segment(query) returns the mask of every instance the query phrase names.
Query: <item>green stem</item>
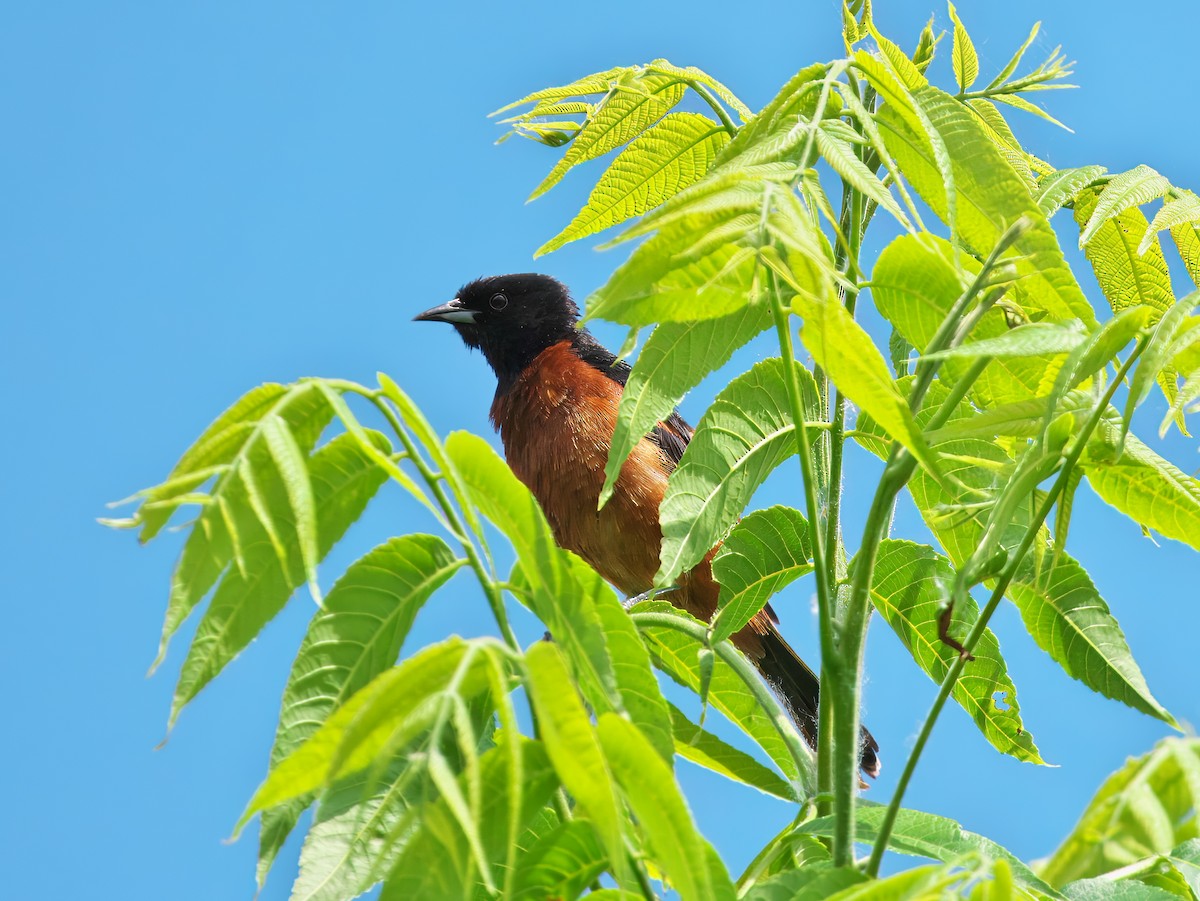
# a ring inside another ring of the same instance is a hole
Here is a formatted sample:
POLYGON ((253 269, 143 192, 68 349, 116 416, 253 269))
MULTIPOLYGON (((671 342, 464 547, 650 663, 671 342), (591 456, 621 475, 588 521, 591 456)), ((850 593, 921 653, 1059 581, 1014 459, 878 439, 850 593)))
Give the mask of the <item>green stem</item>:
POLYGON ((737 134, 738 128, 722 105, 705 85, 692 81, 685 82, 712 108, 731 137, 737 134))
MULTIPOLYGON (((743 682, 768 717, 781 738, 804 784, 796 786, 798 798, 803 799, 815 784, 815 767, 812 753, 799 735, 792 719, 746 657, 728 641, 722 641, 713 645, 714 652, 743 682)), ((705 625, 672 613, 652 611, 639 611, 635 609, 629 614, 636 625, 668 628, 681 633, 703 645, 708 642, 708 629, 705 625)))
MULTIPOLYGON (((770 298, 784 366, 792 418, 796 424, 795 435, 801 470, 806 507, 812 542, 814 571, 816 579, 822 678, 828 678, 836 674, 838 665, 833 622, 834 607, 825 547, 820 521, 816 479, 813 469, 810 438, 804 414, 801 388, 797 371, 787 312, 784 308, 773 272, 770 276, 770 298)), ((818 771, 817 793, 825 793, 830 786, 821 784, 822 775, 827 778, 832 774, 826 767, 818 771)), ((828 738, 822 741, 819 721, 818 728, 819 751, 828 747, 828 738)), ((832 747, 825 759, 832 760, 832 747)))
POLYGON ((1123 364, 1076 439, 1065 459, 1056 479, 1014 553, 963 644, 964 652, 957 657, 941 682, 938 693, 917 737, 881 824, 867 867, 868 876, 877 875, 907 788, 936 722, 974 649, 1031 547, 1054 504, 1066 485, 1087 443, 1101 420, 1121 382, 1146 345, 1144 340, 1139 340, 1133 351, 1123 364))
MULTIPOLYGON (((838 633, 841 639, 839 662, 847 683, 838 686, 834 699, 834 748, 838 759, 834 765, 834 811, 833 862, 836 867, 852 863, 855 828, 855 795, 859 754, 861 673, 870 605, 870 586, 880 545, 889 530, 896 496, 910 479, 918 461, 898 443, 894 442, 870 506, 850 583, 847 602, 838 633)), ((991 289, 969 315, 965 313, 980 293, 990 287, 989 277, 1003 253, 1028 226, 1020 220, 1002 236, 975 279, 949 311, 925 351, 926 355, 959 344, 1004 292, 1000 289, 991 289)), ((914 413, 919 411, 925 395, 940 367, 940 361, 928 361, 918 367, 909 401, 914 413)), ((974 365, 970 371, 972 382, 983 368, 974 365)), ((948 417, 948 404, 941 408, 948 417)))
MULTIPOLYGON (((844 573, 844 557, 840 517, 840 509, 843 489, 842 478, 844 451, 846 398, 835 384, 831 413, 831 428, 828 436, 830 461, 826 490, 827 514, 825 526, 826 582, 835 587, 844 573)), ((818 693, 818 783, 820 792, 828 798, 832 793, 834 778, 836 706, 833 702, 834 684, 839 675, 845 676, 846 670, 826 667, 823 648, 820 678, 825 690, 818 693)), ((862 195, 843 181, 842 207, 839 226, 847 236, 845 250, 839 245, 835 265, 840 272, 847 272, 858 267, 858 256, 865 224, 862 220, 862 195)), ((858 293, 841 291, 841 300, 853 317, 858 293)), ((829 800, 818 805, 820 814, 828 814, 833 809, 829 800)), ((831 603, 828 609, 831 620, 837 605, 831 603)), ((836 638, 831 627, 831 643, 836 638)))

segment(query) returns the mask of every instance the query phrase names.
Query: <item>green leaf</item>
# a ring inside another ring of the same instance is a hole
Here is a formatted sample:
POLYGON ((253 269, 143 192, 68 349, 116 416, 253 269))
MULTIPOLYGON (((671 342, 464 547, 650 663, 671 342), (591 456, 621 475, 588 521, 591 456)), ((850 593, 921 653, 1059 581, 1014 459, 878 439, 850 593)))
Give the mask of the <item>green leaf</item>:
MULTIPOLYGON (((1026 561, 1017 571, 1006 595, 1015 602, 1032 637, 1069 675, 1084 682, 1089 688, 1174 724, 1169 714, 1153 698, 1114 618, 1083 568, 1069 556, 1054 550, 1047 530, 1043 526, 1026 561)), ((917 508, 955 566, 962 566, 977 550, 993 505, 980 503, 980 499, 996 498, 1015 463, 994 440, 963 438, 938 444, 945 464, 944 480, 939 484, 923 471, 917 471, 908 485, 917 508)), ((1017 506, 1000 545, 1011 551, 1022 538, 1032 512, 1025 504, 1017 506)), ((918 418, 924 422, 945 399, 949 390, 936 382, 930 387, 925 408, 918 418)), ((946 426, 969 422, 976 415, 969 405, 961 401, 946 426)), ((864 446, 881 457, 886 454, 886 444, 864 439, 864 446)), ((859 431, 869 430, 870 424, 859 423, 859 431)))
POLYGON ((683 98, 687 87, 671 76, 648 75, 637 80, 640 91, 626 90, 612 90, 587 118, 565 154, 530 196, 530 200, 536 199, 554 187, 572 167, 600 156, 629 142, 647 130, 683 98))
MULTIPOLYGON (((1114 214, 1097 225, 1084 249, 1102 289, 1114 313, 1138 304, 1148 306, 1157 313, 1155 319, 1172 306, 1174 299, 1169 272, 1161 249, 1153 234, 1149 234, 1150 243, 1145 249, 1138 247, 1138 242, 1147 231, 1146 218, 1135 206, 1114 214)), ((1075 218, 1081 229, 1095 217, 1098 207, 1096 190, 1083 190, 1075 199, 1075 218)))
POLYGON ((1113 176, 1101 191, 1091 214, 1081 232, 1079 243, 1081 250, 1089 243, 1103 224, 1128 209, 1142 205, 1167 193, 1171 187, 1167 179, 1148 166, 1140 165, 1131 170, 1113 176))
POLYGON ((454 637, 426 648, 392 669, 386 670, 347 700, 298 748, 276 765, 256 792, 242 816, 239 826, 259 811, 309 793, 326 784, 370 766, 384 749, 394 752, 429 727, 437 705, 455 699, 466 702, 489 689, 488 658, 507 659, 502 646, 492 639, 464 640, 454 637))
POLYGON ((762 293, 755 284, 756 251, 737 243, 757 220, 744 209, 734 209, 716 217, 696 214, 663 226, 655 236, 641 244, 588 301, 588 318, 599 318, 634 327, 658 323, 698 321, 730 316, 757 302, 762 293), (714 237, 717 228, 723 231, 714 237))
POLYGON ((1013 287, 1024 310, 1045 312, 1052 320, 1082 319, 1090 329, 1096 318, 1062 255, 1055 234, 1019 176, 998 151, 970 110, 933 86, 923 86, 910 93, 899 89, 895 82, 879 76, 879 65, 859 51, 855 58, 887 103, 877 115, 890 151, 911 184, 973 254, 981 259, 990 253, 1006 230, 1022 218, 1030 225, 1002 258, 1013 262, 1020 277, 1013 287), (948 161, 952 178, 948 181, 938 158, 938 145, 954 149, 948 161))
POLYGON ((1044 109, 1019 95, 1002 93, 995 95, 995 100, 1037 116, 1069 132, 1074 131, 1051 115, 1044 109))
MULTIPOLYGON (((246 472, 274 468, 263 452, 263 422, 271 415, 282 417, 302 451, 308 454, 334 413, 315 382, 301 382, 286 386, 266 384, 251 391, 218 418, 183 456, 168 478, 176 495, 197 486, 186 478, 218 466, 222 468, 209 493, 210 500, 191 529, 172 578, 171 589, 158 652, 152 671, 163 659, 169 639, 222 574, 243 553, 243 541, 237 530, 240 520, 230 528, 230 511, 248 506, 246 472)), ((145 521, 141 539, 147 542, 165 525, 175 507, 170 503, 134 514, 145 521)), ((144 506, 157 496, 151 488, 144 506)), ((258 522, 261 530, 268 523, 258 522)))
POLYGON ((596 723, 599 739, 612 771, 644 833, 654 861, 663 871, 683 901, 733 901, 735 893, 724 867, 696 830, 692 816, 668 766, 654 754, 644 736, 630 723, 612 714, 602 714, 596 723))
POLYGON ((1200 288, 1200 227, 1195 223, 1187 225, 1181 225, 1171 229, 1171 234, 1182 258, 1186 269, 1193 282, 1200 288))
POLYGON ((949 13, 954 24, 952 55, 953 66, 956 80, 961 91, 966 92, 978 77, 979 69, 978 57, 972 41, 958 16, 952 2, 949 6, 949 13))
POLYGON ((882 426, 893 439, 901 444, 928 469, 937 470, 935 456, 928 448, 914 420, 907 402, 897 390, 888 365, 870 337, 837 299, 816 301, 797 295, 792 306, 805 319, 799 335, 816 362, 845 396, 882 426))
MULTIPOLYGON (((591 587, 584 598, 590 599, 598 616, 614 667, 620 704, 616 706, 604 697, 592 704, 597 710, 622 709, 650 740, 663 759, 669 761, 675 756, 668 707, 653 672, 648 652, 635 627, 609 586, 597 577, 581 559, 571 555, 569 562, 580 584, 591 587)), ((508 581, 517 595, 527 594, 528 579, 519 565, 508 581)))
MULTIPOLYGON (((351 565, 326 597, 323 609, 313 618, 294 662, 284 690, 280 718, 270 759, 273 767, 311 736, 345 700, 394 663, 414 618, 429 597, 463 565, 440 538, 428 535, 410 535, 385 542, 351 565)), ((261 886, 273 860, 307 803, 302 799, 264 810, 260 832, 258 878, 261 886)))
MULTIPOLYGON (((880 312, 908 342, 919 349, 927 347, 948 313, 967 288, 967 278, 973 278, 979 267, 971 261, 965 261, 965 272, 959 272, 954 263, 956 255, 953 246, 929 234, 925 236, 902 236, 892 241, 881 253, 872 274, 872 297, 880 312)), ((991 407, 1044 395, 1043 382, 1051 368, 1052 358, 1024 358, 1002 357, 992 360, 975 381, 970 395, 980 406, 991 407)), ((1002 311, 994 310, 984 316, 970 336, 976 340, 991 339, 1007 335, 1009 331, 1002 311)), ((951 385, 966 373, 970 363, 950 358, 939 369, 939 380, 951 385)))
POLYGON ((935 35, 933 26, 934 20, 932 15, 919 35, 918 41, 911 58, 914 65, 921 74, 925 74, 935 55, 936 47, 944 33, 935 35))
POLYGON ((139 539, 143 544, 153 539, 168 522, 179 505, 170 503, 173 498, 198 486, 236 459, 239 451, 249 439, 257 423, 283 404, 284 399, 291 396, 291 386, 268 382, 258 386, 245 394, 213 421, 182 456, 163 483, 134 495, 143 501, 135 517, 141 525, 139 539))
POLYGON ((1097 692, 1173 725, 1175 720, 1153 697, 1116 621, 1088 574, 1075 560, 1063 554, 1052 567, 1048 561, 1028 559, 1009 588, 1008 595, 1015 603, 1031 636, 1067 673, 1097 692))
POLYGON ((468 493, 480 512, 508 537, 521 560, 519 583, 528 588, 520 593, 561 646, 587 700, 595 710, 626 712, 650 737, 663 759, 671 760, 673 753, 668 710, 652 673, 646 651, 611 588, 579 558, 557 546, 552 532, 534 497, 483 439, 462 432, 452 434, 445 443, 448 455, 462 477, 468 493))
POLYGON ((671 713, 676 752, 686 760, 736 781, 753 787, 764 793, 790 801, 798 800, 792 786, 773 771, 748 754, 728 744, 718 737, 692 722, 677 708, 671 705, 671 713))
POLYGON ((1171 360, 1182 348, 1178 339, 1181 328, 1186 326, 1187 319, 1200 303, 1200 289, 1180 300, 1163 314, 1146 344, 1132 377, 1122 422, 1122 431, 1118 441, 1118 451, 1129 428, 1134 410, 1143 402, 1150 392, 1152 383, 1156 381, 1163 384, 1163 375, 1167 376, 1168 385, 1163 386, 1168 400, 1173 404, 1176 375, 1170 367, 1171 360))
POLYGON ((1043 323, 1026 323, 995 337, 963 343, 953 348, 921 356, 925 360, 940 360, 950 358, 974 359, 980 357, 1024 357, 1058 353, 1069 353, 1085 341, 1088 335, 1072 324, 1043 323))
POLYGON ((1074 882, 1062 887, 1063 896, 1071 901, 1175 901, 1179 896, 1172 892, 1134 881, 1115 881, 1105 878, 1096 878, 1074 882))
POLYGON ((726 640, 747 624, 768 602, 772 596, 784 587, 812 570, 811 548, 808 522, 799 511, 784 505, 750 513, 735 526, 712 561, 713 576, 721 585, 718 603, 718 613, 712 624, 712 641, 726 640))
MULTIPOLYGON (((594 827, 621 882, 627 869, 625 846, 626 825, 614 780, 598 735, 576 692, 560 651, 552 643, 538 643, 526 652, 527 687, 548 757, 564 786, 570 792, 594 827)), ((649 754, 645 763, 649 766, 651 759, 660 766, 667 767, 656 754, 649 754)))
MULTIPOLYGON (((815 64, 803 68, 788 80, 770 102, 741 128, 717 159, 716 166, 723 167, 736 159, 742 166, 750 159, 763 158, 760 152, 764 146, 775 143, 778 137, 791 131, 800 116, 810 119, 815 112, 818 87, 828 71, 827 64, 815 64), (752 157, 748 152, 752 149, 756 150, 752 157)), ((783 158, 780 152, 769 152, 766 157, 783 158)))
MULTIPOLYGON (((172 704, 170 720, 173 724, 181 710, 246 647, 305 581, 305 566, 298 551, 299 531, 292 527, 291 506, 283 480, 272 472, 265 440, 249 450, 243 467, 260 469, 265 503, 276 522, 286 525, 285 568, 280 566, 278 555, 259 518, 247 515, 245 497, 236 486, 225 494, 239 536, 243 566, 227 568, 199 624, 181 668, 172 704)), ((314 453, 307 464, 316 515, 316 559, 322 559, 362 512, 387 477, 351 436, 340 435, 314 453)), ((379 449, 391 450, 383 435, 371 433, 370 438, 379 449)))
POLYGON ((547 101, 557 101, 567 98, 607 92, 617 83, 635 71, 634 67, 617 67, 601 72, 592 74, 566 85, 542 89, 534 92, 497 110, 489 115, 495 116, 520 106, 532 103, 537 104, 547 101))
POLYGON ((1119 429, 1111 423, 1101 423, 1081 462, 1089 483, 1102 499, 1140 524, 1200 551, 1200 481, 1182 471, 1132 435, 1125 437, 1123 454, 1116 458, 1115 452, 1119 439, 1119 429))
POLYGON ((1151 306, 1135 305, 1117 312, 1114 317, 1090 334, 1067 358, 1056 377, 1054 386, 1046 402, 1046 413, 1044 418, 1047 423, 1068 392, 1103 369, 1116 358, 1117 353, 1133 339, 1156 313, 1151 306))
POLYGON ((476 535, 482 536, 482 530, 474 506, 468 503, 465 487, 460 476, 447 455, 441 439, 418 406, 386 373, 378 372, 377 378, 384 397, 392 402, 399 413, 402 421, 411 431, 420 444, 431 457, 439 472, 447 481, 457 499, 463 515, 476 535))
POLYGON ((322 600, 316 572, 318 558, 317 517, 312 485, 304 454, 284 420, 275 413, 263 418, 262 427, 265 443, 286 492, 292 515, 298 549, 312 597, 319 605, 322 600))
POLYGON ((988 86, 989 90, 1003 85, 1009 77, 1013 74, 1027 50, 1039 33, 1041 23, 1037 22, 1032 27, 1026 39, 988 86))
MULTIPOLYGON (((480 804, 471 824, 476 835, 468 836, 445 796, 422 809, 416 834, 410 838, 385 883, 379 901, 409 901, 413 899, 469 899, 485 889, 488 882, 481 868, 486 867, 494 874, 498 889, 505 884, 505 864, 510 846, 521 838, 526 826, 538 816, 558 784, 542 744, 516 737, 514 743, 502 742, 480 757, 479 791, 480 804), (513 781, 514 772, 520 774, 520 782, 513 781)), ((465 774, 458 779, 459 791, 465 796, 470 790, 465 774)), ((497 896, 493 889, 487 896, 497 896)))
MULTIPOLYGON (((987 860, 1003 860, 1011 867, 1015 883, 1026 889, 1051 895, 1055 894, 1052 888, 1009 851, 991 840, 966 830, 958 823, 947 818, 915 810, 900 809, 887 846, 900 853, 930 858, 952 864, 959 863, 964 855, 976 854, 987 860)), ((875 841, 886 810, 883 805, 859 800, 856 819, 856 840, 870 844, 875 841)), ((799 831, 810 834, 828 836, 833 834, 834 818, 830 816, 810 821, 799 827, 799 831)))
POLYGON ((816 862, 797 869, 781 873, 763 882, 755 884, 743 897, 744 901, 823 901, 840 891, 867 881, 867 877, 854 867, 836 867, 824 862, 816 862))
MULTIPOLYGON (((389 871, 405 845, 393 839, 393 832, 413 820, 423 804, 437 799, 437 791, 422 761, 403 754, 381 773, 363 771, 337 781, 321 795, 300 853, 299 873, 292 889, 292 901, 338 901, 358 895, 379 881, 377 873, 389 871)), ((281 808, 270 808, 265 815, 281 808)))
POLYGON ((695 322, 665 323, 655 328, 639 354, 622 393, 605 472, 605 483, 600 495, 600 503, 604 504, 610 497, 625 460, 641 438, 668 417, 686 393, 706 375, 724 365, 736 349, 770 326, 771 314, 765 305, 748 306, 727 316, 695 322))
POLYGON ((1144 253, 1152 244, 1156 236, 1160 231, 1200 222, 1200 198, 1193 192, 1184 190, 1179 192, 1180 196, 1165 203, 1155 216, 1138 247, 1138 254, 1144 253))
MULTIPOLYGON (((673 473, 659 511, 663 537, 660 569, 654 584, 671 585, 679 573, 689 570, 704 557, 736 521, 755 490, 775 467, 796 452, 794 430, 781 359, 765 360, 729 383, 702 417, 677 469, 673 473)), ((806 417, 818 420, 820 408, 811 374, 799 368, 806 417)))
POLYGON ((1066 203, 1070 202, 1082 191, 1108 172, 1104 166, 1090 165, 1082 167, 1057 170, 1044 176, 1039 182, 1036 197, 1039 208, 1046 217, 1050 217, 1066 203))
MULTIPOLYGON (((411 746, 368 770, 337 780, 322 794, 300 854, 300 872, 292 890, 293 901, 341 901, 368 890, 388 873, 414 833, 423 805, 435 801, 442 792, 432 774, 429 763, 435 759, 458 774, 463 772, 470 785, 479 786, 479 754, 493 747, 495 703, 486 694, 471 702, 459 702, 448 718, 440 719, 411 746), (454 730, 446 730, 447 719, 454 720, 454 730)), ((495 682, 496 697, 506 701, 506 688, 495 682)))
POLYGON ((751 117, 751 111, 729 88, 712 76, 695 66, 680 67, 672 64, 667 60, 659 58, 651 62, 647 68, 653 71, 676 76, 688 82, 690 86, 701 85, 709 88, 728 106, 732 108, 744 122, 751 117))
MULTIPOLYGON (((942 681, 959 653, 939 638, 938 621, 957 576, 949 561, 928 547, 905 541, 885 540, 880 547, 870 590, 873 604, 911 653, 917 663, 936 684, 942 681)), ((995 635, 988 628, 973 650, 974 656, 953 688, 953 697, 967 713, 990 743, 998 750, 1025 762, 1044 764, 1031 735, 1024 729, 1015 687, 1009 675, 995 635)), ((972 628, 978 617, 978 607, 968 594, 955 609, 955 621, 972 628)))
MULTIPOLYGON (((742 730, 759 746, 795 786, 800 776, 795 764, 768 714, 753 698, 738 675, 717 656, 714 660, 707 697, 709 704, 742 730)), ((680 685, 699 694, 701 682, 700 652, 705 646, 675 629, 638 623, 638 628, 647 643, 657 666, 680 685)), ((631 612, 646 611, 659 612, 689 618, 686 614, 665 601, 644 601, 632 608, 631 612)))
POLYGON ((897 202, 890 190, 860 158, 851 145, 837 136, 837 131, 828 123, 822 122, 815 130, 815 141, 817 150, 843 180, 892 215, 908 230, 913 230, 912 224, 897 202))
POLYGON ((550 898, 575 899, 606 869, 607 859, 591 824, 587 820, 575 819, 560 824, 553 830, 545 835, 522 856, 513 882, 513 898, 517 901, 545 901, 550 898))
POLYGON ((529 584, 528 598, 535 614, 541 619, 564 650, 589 701, 607 706, 617 702, 617 681, 594 598, 603 596, 602 580, 592 572, 587 574, 590 584, 582 585, 579 580, 585 571, 573 565, 570 554, 558 546, 548 523, 533 496, 482 437, 457 431, 446 438, 446 451, 464 480, 469 496, 480 512, 509 539, 522 563, 522 571, 529 584))
POLYGON ((561 233, 538 249, 535 256, 541 256, 569 243, 646 212, 700 179, 709 169, 718 152, 729 142, 729 135, 721 125, 702 115, 694 113, 671 113, 638 137, 622 152, 599 180, 583 209, 561 233))
POLYGON ((1196 837, 1195 811, 1200 805, 1200 740, 1193 738, 1167 738, 1157 744, 1152 752, 1130 760, 1119 770, 1108 778, 1088 805, 1077 824, 1059 848, 1047 859, 1037 864, 1039 874, 1052 885, 1060 886, 1077 879, 1102 875, 1135 862, 1151 854, 1168 854, 1180 844, 1196 837))

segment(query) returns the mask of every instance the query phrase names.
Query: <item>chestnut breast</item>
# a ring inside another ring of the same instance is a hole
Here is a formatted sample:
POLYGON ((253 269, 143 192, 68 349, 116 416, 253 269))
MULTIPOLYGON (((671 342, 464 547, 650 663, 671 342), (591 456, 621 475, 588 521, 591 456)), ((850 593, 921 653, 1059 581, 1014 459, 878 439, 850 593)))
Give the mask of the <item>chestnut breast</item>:
POLYGON ((497 395, 491 410, 491 420, 500 432, 508 463, 520 480, 529 487, 542 508, 560 545, 578 554, 625 594, 634 595, 649 589, 658 566, 661 535, 657 514, 672 466, 656 445, 643 438, 623 465, 611 499, 602 510, 596 510, 623 386, 579 358, 565 340, 542 351, 507 391, 497 395))

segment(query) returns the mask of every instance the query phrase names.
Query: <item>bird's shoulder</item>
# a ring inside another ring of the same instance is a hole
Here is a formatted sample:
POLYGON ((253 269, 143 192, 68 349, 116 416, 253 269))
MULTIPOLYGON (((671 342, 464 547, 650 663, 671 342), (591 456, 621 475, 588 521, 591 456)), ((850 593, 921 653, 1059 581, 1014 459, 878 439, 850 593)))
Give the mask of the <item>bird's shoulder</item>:
MULTIPOLYGON (((571 350, 584 362, 624 388, 632 368, 601 344, 587 330, 580 330, 571 343, 571 350)), ((664 420, 659 422, 647 437, 661 450, 665 458, 674 466, 678 464, 692 436, 694 430, 680 415, 677 409, 664 420)))

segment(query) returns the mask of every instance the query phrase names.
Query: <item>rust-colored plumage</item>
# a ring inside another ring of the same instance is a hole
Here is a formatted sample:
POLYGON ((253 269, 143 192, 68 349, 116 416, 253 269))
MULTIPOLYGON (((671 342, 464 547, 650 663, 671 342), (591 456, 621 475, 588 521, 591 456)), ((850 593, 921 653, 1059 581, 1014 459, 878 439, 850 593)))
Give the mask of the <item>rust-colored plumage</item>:
MULTIPOLYGON (((580 555, 621 591, 632 596, 650 590, 658 568, 661 539, 658 512, 674 462, 650 439, 641 439, 623 466, 610 501, 600 511, 596 510, 623 385, 580 358, 567 340, 541 351, 505 393, 496 395, 490 417, 501 435, 510 468, 534 493, 562 546, 580 555)), ((716 607, 719 586, 713 581, 708 558, 680 579, 680 590, 671 594, 671 600, 701 620, 710 619, 716 607)), ((774 626, 764 611, 733 639, 753 660, 762 657, 761 636, 774 626)))
MULTIPOLYGON (((670 476, 691 437, 692 429, 675 413, 639 442, 623 465, 609 503, 596 510, 621 396, 629 369, 576 325, 577 311, 564 286, 546 276, 522 275, 481 279, 464 287, 455 300, 416 317, 453 322, 468 346, 480 348, 497 374, 498 384, 490 415, 501 436, 509 466, 536 497, 560 545, 578 554, 619 590, 631 596, 650 590, 658 567, 662 540, 658 511, 670 476)), ((798 725, 810 743, 815 744, 819 684, 815 676, 780 635, 769 605, 732 639, 789 704, 798 725)), ((695 568, 679 577, 677 589, 663 596, 701 620, 709 620, 717 606, 719 587, 713 578, 710 564, 715 548, 695 568)), ((860 765, 873 776, 879 771, 876 743, 865 730, 860 765)))

